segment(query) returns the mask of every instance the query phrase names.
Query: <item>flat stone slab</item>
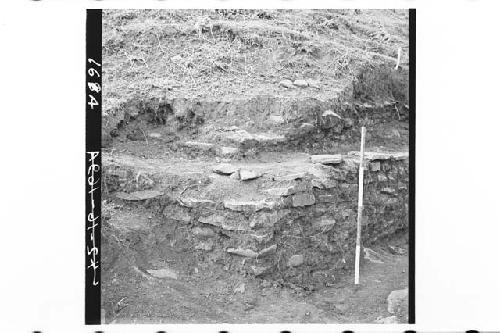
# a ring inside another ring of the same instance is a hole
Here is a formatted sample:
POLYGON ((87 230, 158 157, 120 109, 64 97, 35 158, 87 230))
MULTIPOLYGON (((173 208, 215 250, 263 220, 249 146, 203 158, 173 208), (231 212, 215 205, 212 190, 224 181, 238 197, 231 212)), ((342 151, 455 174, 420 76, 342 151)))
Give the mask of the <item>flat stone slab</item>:
POLYGON ((279 187, 269 188, 271 189, 264 190, 264 192, 270 195, 277 196, 288 196, 297 193, 310 191, 312 188, 312 184, 310 181, 306 181, 298 182, 300 181, 295 181, 295 182, 287 184, 280 184, 279 187))
POLYGON ((215 208, 216 204, 214 201, 206 199, 201 199, 188 197, 186 198, 182 198, 182 202, 188 207, 193 208, 200 208, 204 209, 209 208, 215 208))
MULTIPOLYGON (((388 160, 392 159, 397 160, 405 160, 409 158, 409 152, 386 152, 388 153, 382 152, 365 152, 363 157, 367 160, 388 160)), ((355 151, 352 152, 350 152, 346 155, 353 157, 358 157, 359 159, 360 153, 361 152, 355 151)))
POLYGON ((236 143, 241 144, 248 141, 254 141, 262 143, 277 143, 285 140, 285 136, 272 133, 250 133, 245 130, 237 129, 238 130, 231 131, 224 134, 223 137, 226 139, 236 143))
POLYGON ((279 83, 279 85, 287 88, 294 88, 293 82, 291 80, 287 79, 283 80, 282 79, 279 83))
POLYGON ((275 207, 275 203, 263 200, 253 201, 226 200, 224 203, 225 208, 233 211, 242 212, 256 212, 261 210, 265 208, 271 208, 271 209, 275 207))
POLYGON ((306 80, 298 79, 294 81, 293 84, 298 87, 303 88, 309 87, 307 86, 309 85, 308 82, 306 80))
POLYGON ((221 157, 231 157, 236 155, 240 152, 239 148, 233 147, 221 147, 217 150, 217 154, 221 157))
POLYGON ((178 277, 176 272, 170 269, 166 268, 161 268, 163 269, 151 270, 147 270, 148 273, 157 278, 161 278, 162 279, 166 278, 177 279, 178 277))
POLYGON ((149 199, 152 199, 160 196, 164 194, 163 193, 159 191, 151 190, 146 190, 142 191, 137 191, 129 193, 121 192, 116 193, 116 197, 123 200, 130 201, 141 201, 149 199))
POLYGON ((341 119, 341 117, 336 113, 331 110, 327 110, 323 112, 322 117, 335 117, 339 119, 341 119))
POLYGON ((236 248, 228 248, 226 251, 229 253, 245 257, 252 258, 256 258, 258 257, 258 253, 250 249, 236 248))
POLYGON ((234 212, 232 216, 231 213, 226 214, 223 213, 219 214, 214 214, 207 216, 202 216, 197 219, 200 223, 212 225, 221 228, 225 230, 236 231, 247 231, 251 229, 248 221, 240 216, 233 216, 238 214, 234 212))
POLYGON ((275 253, 277 249, 277 245, 275 244, 273 245, 268 247, 264 249, 259 252, 257 258, 261 258, 266 257, 275 253))
POLYGON ((192 141, 187 141, 182 144, 182 145, 186 147, 192 148, 196 148, 202 150, 210 150, 214 148, 215 146, 215 145, 211 143, 192 141))
POLYGON ((221 163, 213 167, 212 170, 215 173, 225 175, 230 175, 239 170, 239 168, 230 164, 225 163, 221 163))
POLYGON ((309 160, 313 163, 330 164, 338 164, 342 162, 342 157, 339 153, 334 155, 311 155, 309 160))
POLYGON ((258 172, 254 170, 245 169, 241 169, 239 174, 240 176, 240 180, 246 181, 244 180, 250 180, 258 178, 262 176, 262 173, 258 172))
POLYGON ((307 178, 311 176, 312 175, 307 172, 297 172, 295 173, 282 175, 282 176, 275 177, 275 180, 278 181, 289 181, 294 180, 307 178))

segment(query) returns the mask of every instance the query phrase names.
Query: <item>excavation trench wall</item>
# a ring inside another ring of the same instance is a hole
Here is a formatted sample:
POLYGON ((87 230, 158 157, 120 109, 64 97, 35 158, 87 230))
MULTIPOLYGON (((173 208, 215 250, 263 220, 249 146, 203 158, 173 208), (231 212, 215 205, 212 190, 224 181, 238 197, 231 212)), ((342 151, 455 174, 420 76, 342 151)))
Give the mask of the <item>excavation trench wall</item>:
MULTIPOLYGON (((169 176, 162 174, 143 172, 139 174, 130 168, 109 164, 104 166, 105 199, 108 204, 112 203, 149 217, 156 222, 139 228, 129 228, 119 224, 123 221, 106 218, 103 229, 103 251, 107 252, 108 271, 125 252, 131 264, 146 267, 151 261, 162 257, 162 250, 174 237, 179 240, 179 250, 198 254, 199 260, 213 263, 235 271, 243 275, 287 283, 306 288, 319 284, 331 283, 339 272, 353 267, 356 226, 358 185, 356 156, 344 156, 342 162, 328 166, 311 164, 315 169, 308 172, 279 176, 273 175, 245 181, 263 196, 250 200, 219 197, 211 191, 211 178, 202 174, 192 174, 188 176, 169 176), (203 186, 209 190, 202 191, 203 186)), ((364 191, 363 246, 369 246, 408 227, 408 155, 374 155, 370 156, 366 165, 364 191)))
POLYGON ((176 142, 189 140, 202 141, 239 148, 243 153, 249 149, 283 151, 307 149, 312 152, 326 151, 338 148, 340 144, 350 144, 359 140, 359 126, 367 126, 371 141, 375 145, 391 142, 407 143, 407 135, 395 134, 386 128, 383 124, 407 123, 408 117, 408 74, 406 70, 395 71, 391 68, 383 67, 371 68, 367 67, 359 73, 351 83, 340 87, 336 93, 327 96, 310 87, 310 97, 295 95, 287 90, 281 95, 260 95, 249 97, 231 97, 226 99, 194 98, 169 98, 168 92, 150 96, 135 96, 128 101, 108 103, 103 119, 103 141, 105 146, 111 145, 114 139, 119 138, 135 141, 145 141, 150 133, 154 132, 161 137, 160 142, 167 148, 175 150, 184 148, 176 142), (271 137, 259 138, 259 133, 263 133, 271 137))

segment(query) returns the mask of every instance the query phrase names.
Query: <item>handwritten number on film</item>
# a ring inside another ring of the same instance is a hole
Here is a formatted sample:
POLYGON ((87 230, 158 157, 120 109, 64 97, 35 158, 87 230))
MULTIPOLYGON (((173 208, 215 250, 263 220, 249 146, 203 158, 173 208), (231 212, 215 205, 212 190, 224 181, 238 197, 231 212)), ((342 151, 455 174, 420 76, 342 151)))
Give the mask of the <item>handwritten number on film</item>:
POLYGON ((97 77, 100 78, 100 74, 98 69, 102 66, 100 64, 96 62, 91 58, 88 58, 88 63, 89 63, 99 68, 90 67, 87 72, 90 78, 89 79, 87 83, 89 89, 92 93, 87 95, 89 99, 87 103, 93 111, 94 107, 100 105, 96 99, 94 94, 98 94, 102 91, 101 85, 97 82, 91 82, 91 78, 97 77))

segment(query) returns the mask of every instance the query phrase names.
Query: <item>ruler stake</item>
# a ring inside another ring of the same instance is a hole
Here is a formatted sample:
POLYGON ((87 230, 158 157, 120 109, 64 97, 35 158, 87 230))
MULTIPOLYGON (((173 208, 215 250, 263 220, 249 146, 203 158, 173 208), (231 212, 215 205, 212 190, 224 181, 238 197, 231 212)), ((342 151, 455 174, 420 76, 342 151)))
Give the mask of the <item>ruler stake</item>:
POLYGON ((363 193, 364 165, 364 152, 366 127, 361 127, 361 141, 360 156, 359 169, 358 202, 357 227, 356 242, 355 265, 355 285, 359 284, 359 271, 360 257, 361 235, 361 226, 363 211, 363 193))

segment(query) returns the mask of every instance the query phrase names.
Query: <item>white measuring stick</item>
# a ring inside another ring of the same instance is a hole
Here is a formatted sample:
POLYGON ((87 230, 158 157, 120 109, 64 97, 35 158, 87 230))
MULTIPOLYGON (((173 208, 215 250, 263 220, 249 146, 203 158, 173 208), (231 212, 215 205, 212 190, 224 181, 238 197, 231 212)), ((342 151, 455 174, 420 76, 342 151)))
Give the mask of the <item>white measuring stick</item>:
POLYGON ((397 62, 395 68, 395 70, 397 70, 400 64, 402 49, 403 48, 399 47, 398 50, 397 62))
POLYGON ((366 128, 362 126, 361 131, 361 147, 360 152, 359 175, 359 189, 358 204, 357 227, 356 243, 355 264, 355 285, 359 284, 359 271, 360 257, 361 229, 361 225, 363 210, 363 193, 364 163, 364 152, 365 136, 366 128))

